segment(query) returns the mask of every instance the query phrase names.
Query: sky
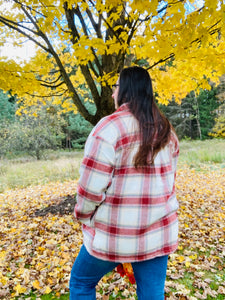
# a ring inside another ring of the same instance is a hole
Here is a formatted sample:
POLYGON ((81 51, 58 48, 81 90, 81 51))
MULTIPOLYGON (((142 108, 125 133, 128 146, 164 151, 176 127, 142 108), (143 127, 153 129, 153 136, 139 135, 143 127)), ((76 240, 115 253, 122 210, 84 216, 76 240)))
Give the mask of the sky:
POLYGON ((12 59, 18 62, 26 60, 29 60, 35 53, 35 47, 33 42, 29 41, 24 42, 22 47, 16 47, 13 45, 13 41, 8 41, 4 46, 0 47, 0 56, 6 56, 10 59, 12 59))
MULTIPOLYGON (((22 47, 17 47, 13 45, 13 40, 8 39, 4 46, 0 46, 0 57, 5 56, 6 56, 10 59, 12 59, 18 62, 31 59, 29 58, 35 55, 35 48, 34 43, 26 39, 22 45, 22 47)), ((1 12, 4 12, 5 8, 7 10, 9 10, 12 8, 12 4, 8 3, 5 3, 1 4, 1 12)))

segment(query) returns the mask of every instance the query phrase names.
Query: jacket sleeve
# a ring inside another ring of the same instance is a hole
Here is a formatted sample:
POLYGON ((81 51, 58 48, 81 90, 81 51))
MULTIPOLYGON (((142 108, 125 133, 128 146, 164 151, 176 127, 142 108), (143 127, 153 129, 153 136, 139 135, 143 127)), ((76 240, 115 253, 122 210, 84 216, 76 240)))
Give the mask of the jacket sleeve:
POLYGON ((115 162, 115 152, 114 148, 111 144, 100 137, 96 136, 90 135, 87 140, 85 147, 84 157, 81 165, 80 172, 80 178, 78 183, 77 194, 75 209, 74 213, 76 218, 82 222, 82 223, 91 227, 92 225, 92 219, 99 205, 104 201, 106 192, 111 183, 115 162))

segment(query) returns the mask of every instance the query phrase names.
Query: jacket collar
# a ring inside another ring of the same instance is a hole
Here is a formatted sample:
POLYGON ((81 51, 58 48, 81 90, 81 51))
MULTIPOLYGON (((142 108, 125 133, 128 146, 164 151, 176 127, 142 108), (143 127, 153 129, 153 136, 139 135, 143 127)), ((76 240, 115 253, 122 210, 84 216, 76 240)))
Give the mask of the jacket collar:
POLYGON ((128 103, 123 103, 116 111, 116 112, 125 111, 129 111, 129 108, 128 103))

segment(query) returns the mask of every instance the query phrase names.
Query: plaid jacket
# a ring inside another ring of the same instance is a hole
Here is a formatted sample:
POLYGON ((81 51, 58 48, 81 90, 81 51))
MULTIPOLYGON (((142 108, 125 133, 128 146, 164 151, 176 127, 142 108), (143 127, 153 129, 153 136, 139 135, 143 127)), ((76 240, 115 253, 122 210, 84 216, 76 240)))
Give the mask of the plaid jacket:
POLYGON ((80 178, 77 193, 77 203, 75 207, 75 217, 83 223, 84 244, 90 254, 100 259, 118 262, 129 262, 140 261, 172 253, 177 248, 178 232, 178 225, 177 214, 178 204, 175 193, 175 186, 176 166, 179 150, 178 139, 172 131, 170 141, 167 146, 158 153, 153 165, 135 169, 133 159, 139 147, 140 139, 137 121, 129 111, 127 105, 123 104, 116 112, 102 119, 91 132, 86 142, 84 156, 80 171, 80 178))

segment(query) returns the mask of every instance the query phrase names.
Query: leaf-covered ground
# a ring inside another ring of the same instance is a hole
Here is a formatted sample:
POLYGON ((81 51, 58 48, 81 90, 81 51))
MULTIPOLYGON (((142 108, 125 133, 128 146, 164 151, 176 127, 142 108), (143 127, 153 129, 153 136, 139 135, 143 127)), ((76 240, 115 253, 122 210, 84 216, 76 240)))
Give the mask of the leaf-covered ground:
MULTIPOLYGON (((33 293, 40 297, 44 294, 56 295, 56 297, 68 292, 68 286, 70 271, 82 243, 82 235, 79 223, 74 220, 71 214, 74 203, 74 195, 76 191, 76 181, 71 181, 63 183, 54 183, 43 186, 38 186, 22 189, 10 190, 0 195, 0 299, 11 299, 15 297, 19 299, 24 299, 26 295, 33 293)), ((180 204, 179 216, 180 222, 180 242, 178 251, 170 256, 166 286, 166 293, 167 299, 193 300, 198 299, 225 299, 225 175, 222 169, 214 171, 207 170, 197 171, 188 168, 184 168, 177 173, 177 193, 180 204)), ((117 273, 113 272, 103 278, 97 288, 97 298, 105 300, 110 299, 136 299, 135 286, 130 285, 126 278, 121 278, 117 273)))

